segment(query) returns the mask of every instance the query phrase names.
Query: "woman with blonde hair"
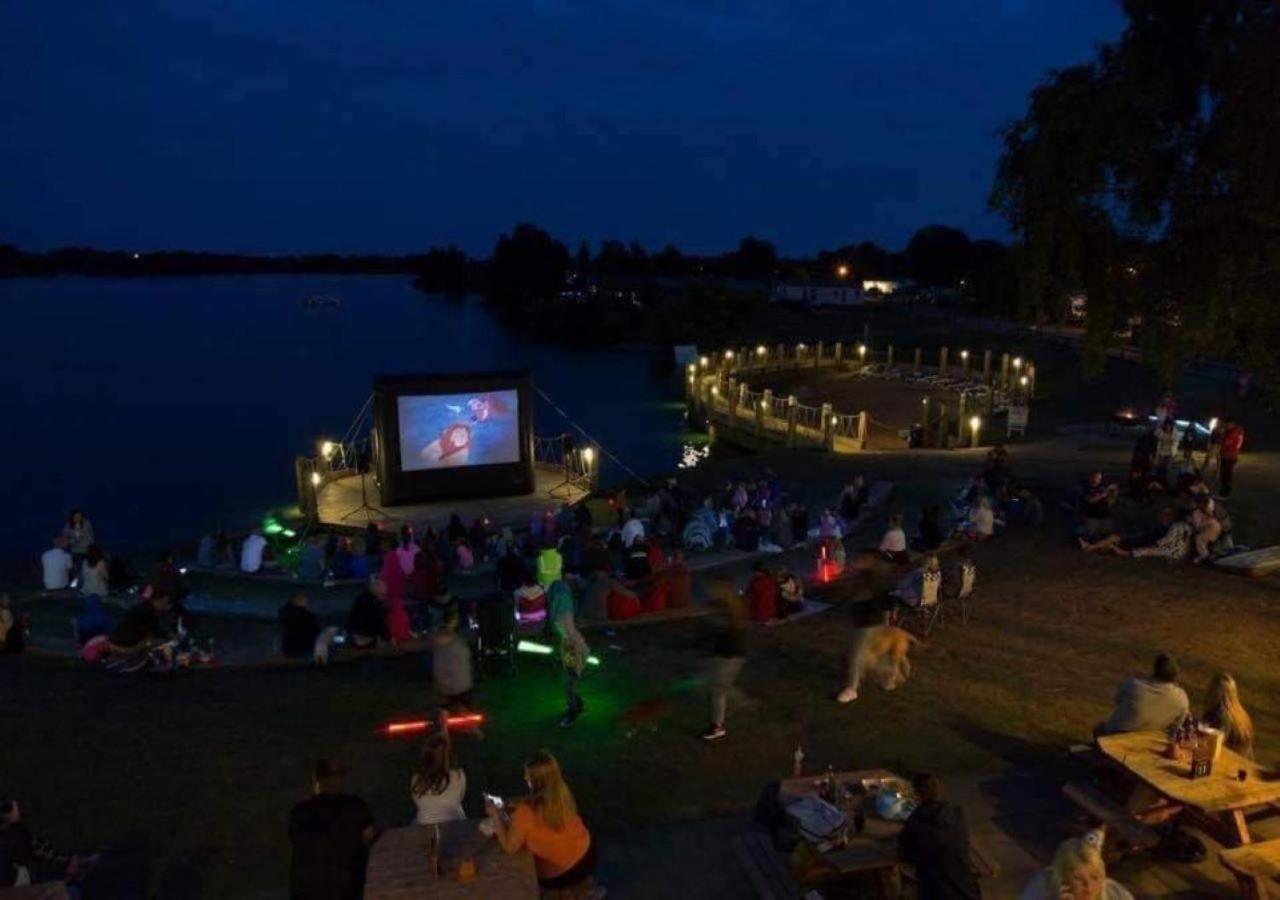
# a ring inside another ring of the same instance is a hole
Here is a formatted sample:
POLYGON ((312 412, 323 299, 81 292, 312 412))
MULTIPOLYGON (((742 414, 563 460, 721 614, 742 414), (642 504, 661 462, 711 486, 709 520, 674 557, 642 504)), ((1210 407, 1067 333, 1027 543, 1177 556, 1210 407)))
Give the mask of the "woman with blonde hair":
POLYGON ((1229 673, 1219 672, 1213 678, 1209 686, 1205 712, 1203 716, 1204 723, 1223 731, 1225 746, 1252 760, 1254 730, 1251 718, 1240 702, 1236 680, 1229 673))
POLYGON ((1090 832, 1082 838, 1069 839, 1060 845, 1049 868, 1042 870, 1035 875, 1020 895, 1020 900, 1133 900, 1133 895, 1120 884, 1107 878, 1102 852, 1106 831, 1099 829, 1090 832))
POLYGON ((539 750, 525 765, 525 782, 529 789, 529 795, 517 804, 508 822, 500 806, 486 796, 486 813, 493 824, 494 834, 505 852, 513 854, 527 847, 534 857, 540 887, 548 892, 589 886, 596 867, 596 852, 589 833, 578 814, 572 792, 564 780, 558 761, 549 751, 539 750))

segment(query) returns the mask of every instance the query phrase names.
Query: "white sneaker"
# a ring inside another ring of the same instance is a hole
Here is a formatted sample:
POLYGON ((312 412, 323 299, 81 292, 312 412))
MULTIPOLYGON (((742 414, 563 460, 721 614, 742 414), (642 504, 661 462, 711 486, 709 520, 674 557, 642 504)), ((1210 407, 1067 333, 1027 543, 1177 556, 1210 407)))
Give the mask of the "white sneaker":
POLYGON ((837 698, 838 702, 842 704, 847 704, 853 702, 858 698, 858 690, 848 687, 841 691, 837 698))

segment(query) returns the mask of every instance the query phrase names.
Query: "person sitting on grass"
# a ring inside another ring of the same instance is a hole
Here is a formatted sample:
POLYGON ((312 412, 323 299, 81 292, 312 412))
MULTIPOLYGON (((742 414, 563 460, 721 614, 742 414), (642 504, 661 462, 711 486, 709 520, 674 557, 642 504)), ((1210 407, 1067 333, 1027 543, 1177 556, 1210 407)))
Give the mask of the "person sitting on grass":
POLYGON ((109 594, 109 568, 105 555, 99 546, 95 543, 88 546, 84 559, 81 564, 79 586, 82 596, 96 595, 100 597, 109 594))
POLYGON ((240 564, 240 570, 247 574, 255 574, 267 566, 266 555, 268 548, 267 541, 256 527, 245 539, 241 547, 240 564))
POLYGON ((898 853, 903 861, 915 867, 918 900, 980 900, 981 892, 972 868, 970 838, 963 810, 958 805, 945 801, 942 781, 935 775, 920 773, 913 778, 913 785, 919 804, 907 819, 898 837, 898 853))
POLYGON ((1178 520, 1176 510, 1172 507, 1165 507, 1160 511, 1155 524, 1150 527, 1137 531, 1128 536, 1117 533, 1113 533, 1090 540, 1082 536, 1076 538, 1080 547, 1085 553, 1113 553, 1117 555, 1127 555, 1134 549, 1158 544, 1178 520))
POLYGON ((558 761, 549 751, 539 750, 526 763, 524 777, 530 793, 517 804, 508 821, 502 809, 486 798, 485 811, 493 827, 494 835, 505 852, 514 854, 526 849, 533 855, 540 889, 547 892, 577 889, 575 896, 586 896, 593 880, 596 866, 596 851, 589 832, 579 815, 572 792, 564 780, 558 761))
POLYGON ((1222 522, 1214 515, 1212 498, 1200 494, 1195 498, 1190 520, 1193 537, 1194 556, 1192 562, 1201 563, 1211 558, 1214 545, 1223 534, 1222 522))
POLYGON ((296 572, 298 579, 310 581, 319 581, 325 578, 326 564, 326 558, 323 537, 316 536, 305 539, 299 548, 296 572))
POLYGON ((1229 673, 1220 672, 1215 674, 1209 686, 1205 712, 1202 718, 1206 724, 1223 732, 1225 746, 1250 759, 1255 758, 1253 745, 1254 731, 1252 720, 1240 701, 1236 681, 1229 673))
POLYGON ((1019 895, 1019 900, 1133 900, 1133 895, 1123 886, 1108 878, 1102 853, 1105 830, 1097 829, 1080 838, 1073 838, 1063 842, 1056 851, 1051 866, 1038 872, 1019 895))
POLYGON ((288 836, 292 846, 290 870, 290 900, 360 900, 364 893, 369 849, 379 836, 380 831, 366 802, 359 797, 343 792, 346 768, 333 760, 321 759, 315 764, 312 782, 312 797, 295 805, 290 813, 288 836))
POLYGON ((852 528, 868 498, 868 490, 861 475, 857 475, 852 483, 846 484, 840 496, 838 506, 839 516, 844 523, 846 530, 852 528))
POLYGON ((80 613, 72 619, 74 637, 77 643, 82 646, 95 638, 109 634, 112 629, 112 624, 102 606, 101 598, 97 595, 89 595, 84 598, 80 613))
POLYGON ((900 565, 909 563, 908 545, 903 524, 903 516, 899 512, 890 516, 888 528, 883 535, 877 549, 886 558, 900 565))
POLYGON ((1083 487, 1078 509, 1080 520, 1080 535, 1089 539, 1095 539, 1113 532, 1112 521, 1112 510, 1118 496, 1118 489, 1113 485, 1105 483, 1101 471, 1095 471, 1090 474, 1083 487))
POLYGON ((437 728, 425 741, 410 786, 411 797, 416 807, 415 823, 419 825, 431 825, 454 821, 464 821, 466 817, 463 806, 467 785, 465 772, 455 765, 446 717, 443 711, 437 720, 437 728))
POLYGON ((1192 534, 1191 527, 1186 521, 1177 520, 1170 523, 1163 537, 1153 544, 1145 546, 1137 546, 1127 549, 1122 546, 1116 548, 1114 552, 1136 558, 1158 558, 1176 562, 1184 560, 1188 557, 1192 534))
POLYGON ((1185 690, 1178 684, 1179 668, 1174 656, 1162 652, 1156 657, 1151 678, 1132 677, 1123 684, 1115 698, 1115 707, 1107 720, 1095 729, 1095 736, 1145 731, 1162 732, 1183 722, 1189 713, 1189 701, 1185 690))
POLYGON ((281 628, 280 648, 283 655, 292 658, 308 658, 314 654, 316 641, 320 633, 320 622, 315 613, 308 608, 308 597, 300 592, 292 595, 288 601, 279 608, 278 617, 281 628))
POLYGON ((113 656, 131 657, 145 652, 151 644, 158 641, 161 636, 160 614, 168 609, 170 600, 166 595, 151 590, 143 594, 138 603, 129 609, 109 637, 109 650, 113 656))
POLYGON ((32 832, 22 819, 20 806, 15 799, 0 796, 0 888, 21 887, 49 880, 64 880, 73 884, 83 877, 98 861, 97 855, 83 856, 62 854, 54 850, 50 844, 32 832))
POLYGON ((383 599, 386 594, 386 585, 379 579, 375 578, 370 581, 368 587, 359 593, 353 603, 346 622, 346 629, 351 645, 359 649, 373 648, 380 640, 387 641, 389 637, 383 599))
POLYGON ((758 623, 768 623, 778 616, 778 583, 763 562, 757 562, 753 568, 753 573, 746 587, 744 595, 751 620, 758 623))
POLYGON ((473 663, 471 647, 464 635, 460 633, 460 615, 455 605, 446 610, 440 629, 432 636, 431 647, 433 681, 443 697, 443 706, 450 710, 470 708, 474 680, 473 663))
POLYGON ((803 611, 804 607, 803 585, 794 573, 785 568, 781 568, 777 575, 777 595, 778 603, 777 614, 779 619, 785 619, 803 611))
POLYGON ((67 589, 71 582, 73 570, 73 558, 67 551, 68 542, 65 536, 60 535, 54 539, 53 546, 42 554, 41 561, 44 591, 59 591, 67 589))
POLYGON ((978 498, 969 511, 968 520, 962 530, 965 536, 971 541, 981 541, 989 539, 994 535, 995 519, 990 501, 985 496, 978 498))

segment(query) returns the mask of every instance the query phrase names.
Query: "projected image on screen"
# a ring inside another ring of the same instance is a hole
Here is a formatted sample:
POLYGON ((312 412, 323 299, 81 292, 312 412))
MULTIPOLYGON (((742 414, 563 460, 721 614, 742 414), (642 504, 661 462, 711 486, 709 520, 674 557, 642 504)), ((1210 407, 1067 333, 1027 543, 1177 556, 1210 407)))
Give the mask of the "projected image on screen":
POLYGON ((515 389, 487 392, 440 395, 398 396, 398 407, 402 471, 415 471, 452 467, 516 463, 520 458, 519 436, 518 393, 515 389))

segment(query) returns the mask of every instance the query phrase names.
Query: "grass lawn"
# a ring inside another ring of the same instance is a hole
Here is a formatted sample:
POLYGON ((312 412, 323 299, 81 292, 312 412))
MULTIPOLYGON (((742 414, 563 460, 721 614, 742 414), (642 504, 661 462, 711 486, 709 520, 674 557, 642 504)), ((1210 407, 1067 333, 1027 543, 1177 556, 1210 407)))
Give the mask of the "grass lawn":
MULTIPOLYGON (((1280 741, 1280 674, 1276 667, 1280 620, 1274 588, 1210 572, 1073 554, 1053 524, 1038 534, 1011 535, 980 550, 980 605, 968 626, 950 625, 915 651, 916 675, 897 693, 871 689, 849 708, 830 699, 840 685, 850 620, 846 609, 752 634, 752 656, 739 685, 746 696, 730 710, 730 737, 708 746, 695 737, 707 714, 696 684, 701 659, 690 623, 594 636, 605 664, 584 685, 589 715, 572 731, 556 727, 562 697, 555 671, 540 659, 524 658, 518 676, 487 679, 481 691, 490 722, 481 737, 464 737, 457 746, 472 785, 467 810, 479 814, 479 791, 518 792, 523 756, 538 746, 560 755, 590 826, 608 834, 748 808, 765 782, 787 773, 795 745, 803 743, 809 764, 968 773, 1053 758, 1104 715, 1117 684, 1163 648, 1179 654, 1196 705, 1214 669, 1234 672, 1257 722, 1263 762, 1275 762, 1280 741)), ((30 822, 67 846, 145 847, 152 887, 164 896, 270 896, 287 882, 287 811, 308 789, 308 767, 318 754, 337 753, 352 765, 352 788, 366 796, 383 822, 400 824, 412 813, 406 790, 415 744, 374 736, 377 723, 424 708, 433 694, 420 659, 400 658, 314 671, 224 669, 159 680, 108 677, 76 665, 8 660, 0 668, 0 711, 8 727, 0 751, 3 789, 23 799, 30 822)))

